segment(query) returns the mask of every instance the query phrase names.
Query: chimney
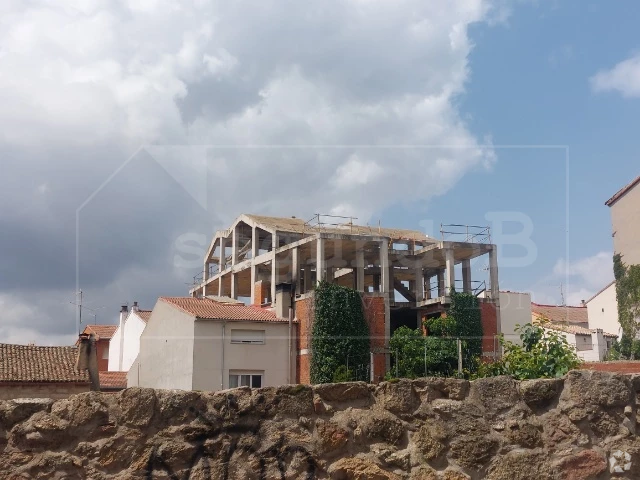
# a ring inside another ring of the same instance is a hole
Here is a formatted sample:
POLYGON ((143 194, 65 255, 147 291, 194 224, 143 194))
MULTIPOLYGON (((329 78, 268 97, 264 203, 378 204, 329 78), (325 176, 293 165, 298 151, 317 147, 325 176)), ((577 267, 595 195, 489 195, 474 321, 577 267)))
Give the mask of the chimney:
POLYGON ((586 305, 586 304, 585 300, 581 300, 581 306, 585 307, 586 305))
POLYGON ((79 337, 79 344, 76 365, 76 369, 80 371, 88 371, 90 382, 90 387, 91 391, 100 391, 100 386, 98 368, 96 342, 94 334, 81 334, 79 337))
POLYGON ((138 312, 136 311, 139 311, 138 302, 136 301, 133 302, 132 311, 138 312))
POLYGON ((289 310, 292 306, 291 299, 292 285, 288 283, 283 283, 276 285, 275 306, 275 313, 278 318, 288 318, 289 314, 289 310))
MULTIPOLYGON (((122 371, 123 361, 124 338, 125 322, 128 315, 128 309, 127 305, 123 305, 121 308, 119 322, 119 331, 120 337, 119 348, 118 371, 122 371)), ((134 302, 134 307, 137 308, 137 302, 134 302)))

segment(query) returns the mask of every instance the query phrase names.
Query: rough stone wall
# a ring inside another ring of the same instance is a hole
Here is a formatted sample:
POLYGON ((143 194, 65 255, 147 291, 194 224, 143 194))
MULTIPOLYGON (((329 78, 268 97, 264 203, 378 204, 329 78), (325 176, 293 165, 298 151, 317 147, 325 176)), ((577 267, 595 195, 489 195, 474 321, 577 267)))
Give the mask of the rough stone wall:
POLYGON ((636 433, 637 405, 640 377, 581 370, 572 372, 564 379, 517 382, 507 376, 470 382, 453 379, 417 379, 371 385, 354 383, 255 389, 243 388, 216 393, 172 391, 132 388, 114 395, 88 392, 63 400, 0 401, 0 478, 76 479, 282 479, 367 479, 460 480, 470 479, 517 480, 640 479, 640 439, 636 433))
POLYGON ((89 391, 90 387, 89 383, 84 384, 66 383, 61 382, 48 384, 34 383, 31 384, 27 383, 6 385, 6 384, 0 385, 0 400, 7 400, 19 398, 44 398, 63 399, 75 394, 89 391))

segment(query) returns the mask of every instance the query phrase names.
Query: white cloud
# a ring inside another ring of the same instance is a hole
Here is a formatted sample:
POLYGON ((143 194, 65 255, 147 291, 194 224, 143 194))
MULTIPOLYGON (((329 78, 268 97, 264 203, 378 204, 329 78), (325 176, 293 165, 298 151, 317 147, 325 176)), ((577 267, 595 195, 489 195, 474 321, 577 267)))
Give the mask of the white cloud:
MULTIPOLYGON (((0 239, 5 254, 0 262, 4 277, 12 279, 36 272, 39 283, 54 285, 37 292, 26 286, 12 298, 40 310, 30 314, 59 332, 54 288, 70 288, 73 275, 61 276, 60 269, 74 270, 75 210, 140 144, 152 144, 164 169, 176 183, 208 208, 208 224, 175 227, 199 233, 242 212, 310 217, 314 212, 356 216, 365 223, 373 213, 399 203, 426 199, 449 191, 461 177, 477 168, 489 168, 496 161, 489 131, 471 133, 458 106, 470 76, 471 24, 504 22, 509 12, 503 0, 462 0, 457 2, 330 0, 313 3, 295 1, 229 2, 133 0, 100 0, 64 2, 64 7, 44 0, 0 3, 0 154, 3 159, 3 174, 0 178, 0 230, 12 234, 0 239), (6 179, 27 179, 35 183, 27 186, 6 179), (206 151, 196 145, 219 145, 206 151)), ((151 181, 155 187, 125 206, 102 198, 100 219, 108 229, 139 218, 154 241, 119 256, 122 241, 110 234, 80 235, 104 260, 81 279, 94 287, 94 301, 111 306, 145 288, 147 299, 167 291, 152 291, 148 281, 135 282, 126 270, 144 264, 148 278, 151 267, 141 259, 155 257, 154 277, 173 280, 169 261, 174 234, 152 237, 161 225, 189 218, 189 212, 167 208, 161 216, 144 215, 145 200, 157 203, 170 196, 150 173, 137 171, 138 189, 151 181)), ((0 331, 0 339, 22 334, 14 327, 0 331)))
POLYGON ((609 70, 601 70, 590 79, 592 89, 597 92, 608 91, 616 91, 620 93, 625 97, 640 97, 640 54, 637 54, 619 63, 609 70))
POLYGON ((560 304, 563 296, 566 305, 580 305, 582 300, 587 300, 603 287, 613 280, 613 269, 612 252, 600 252, 592 256, 583 258, 567 263, 565 259, 559 259, 554 266, 552 272, 539 281, 531 288, 533 300, 539 303, 560 304))

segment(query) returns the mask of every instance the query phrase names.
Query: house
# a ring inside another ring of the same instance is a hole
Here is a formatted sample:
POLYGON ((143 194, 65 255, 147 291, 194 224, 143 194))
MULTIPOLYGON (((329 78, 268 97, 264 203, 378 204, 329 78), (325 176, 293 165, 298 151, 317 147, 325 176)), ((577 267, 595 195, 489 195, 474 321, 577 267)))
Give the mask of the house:
POLYGON ((618 310, 616 294, 616 283, 613 281, 602 289, 585 302, 588 312, 589 329, 601 329, 608 332, 616 333, 619 339, 622 333, 618 315, 618 310))
POLYGON ((0 400, 20 398, 51 398, 56 399, 65 398, 73 394, 90 391, 91 383, 87 370, 80 370, 76 368, 79 350, 78 346, 45 346, 0 344, 0 400))
POLYGON ((108 371, 115 372, 127 372, 138 355, 139 351, 140 337, 146 326, 151 316, 151 311, 147 310, 143 310, 138 307, 138 302, 134 302, 130 313, 126 305, 122 306, 119 318, 119 325, 114 327, 114 332, 111 338, 109 350, 110 354, 108 365, 108 371))
MULTIPOLYGON (((503 335, 505 341, 509 341, 516 344, 521 344, 520 334, 516 329, 518 325, 521 326, 530 323, 532 318, 531 301, 531 295, 530 293, 501 290, 499 293, 500 329, 499 333, 503 335)), ((483 297, 487 292, 482 292, 479 297, 483 297)))
POLYGON ((442 225, 440 239, 433 238, 420 231, 355 224, 352 218, 318 215, 308 221, 293 217, 273 217, 242 214, 227 229, 216 232, 205 255, 202 277, 196 279, 189 293, 195 298, 205 298, 210 295, 229 296, 234 299, 243 299, 255 306, 271 308, 280 316, 286 316, 290 306, 299 324, 296 359, 298 383, 310 383, 310 360, 309 335, 313 322, 314 286, 322 280, 353 288, 361 292, 365 314, 371 332, 372 370, 372 379, 382 379, 390 366, 388 342, 394 331, 401 326, 420 327, 425 319, 439 316, 449 308, 452 290, 478 295, 486 290, 487 294, 480 300, 484 333, 483 354, 493 356, 495 349, 495 337, 500 330, 499 292, 497 249, 491 242, 490 227, 442 225), (490 282, 472 278, 472 261, 488 261, 490 282), (290 285, 293 292, 284 305, 279 305, 276 296, 278 285, 290 285), (462 278, 455 278, 459 269, 462 278))
POLYGON ((116 329, 116 325, 87 325, 81 334, 88 335, 94 334, 95 338, 97 351, 98 367, 98 371, 107 371, 110 357, 110 341, 116 329))
POLYGON ((274 386, 295 382, 295 365, 292 339, 296 337, 296 324, 292 321, 277 317, 275 313, 258 307, 218 302, 208 298, 178 297, 160 297, 151 314, 150 319, 140 337, 140 350, 127 375, 127 385, 153 388, 214 391, 245 385, 253 387, 274 386))
POLYGON ((586 306, 557 306, 532 303, 532 323, 541 326, 545 329, 561 333, 570 345, 576 348, 578 356, 585 361, 603 361, 617 336, 616 334, 605 332, 601 329, 589 329, 588 310, 586 306))
POLYGON ((614 252, 622 256, 622 261, 628 265, 640 265, 640 175, 631 182, 617 192, 609 199, 605 203, 610 209, 612 225, 612 233, 614 245, 614 252))

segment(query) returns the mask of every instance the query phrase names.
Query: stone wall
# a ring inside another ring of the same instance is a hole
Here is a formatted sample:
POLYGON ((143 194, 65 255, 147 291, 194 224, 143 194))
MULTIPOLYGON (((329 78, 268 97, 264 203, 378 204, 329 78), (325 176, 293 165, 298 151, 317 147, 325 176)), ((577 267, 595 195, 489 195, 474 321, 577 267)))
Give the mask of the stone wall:
POLYGON ((517 382, 507 376, 470 382, 452 379, 419 379, 368 385, 363 383, 254 389, 245 388, 213 393, 129 389, 117 394, 84 393, 65 400, 0 401, 0 478, 95 479, 309 479, 313 478, 447 480, 481 479, 512 480, 640 478, 640 438, 636 435, 637 393, 640 389, 640 377, 581 370, 572 372, 564 379, 517 382))
POLYGON ((63 399, 75 394, 89 391, 90 387, 89 383, 81 384, 61 382, 55 383, 34 383, 22 382, 24 383, 9 384, 3 383, 0 387, 0 400, 7 400, 19 398, 44 398, 63 399))

